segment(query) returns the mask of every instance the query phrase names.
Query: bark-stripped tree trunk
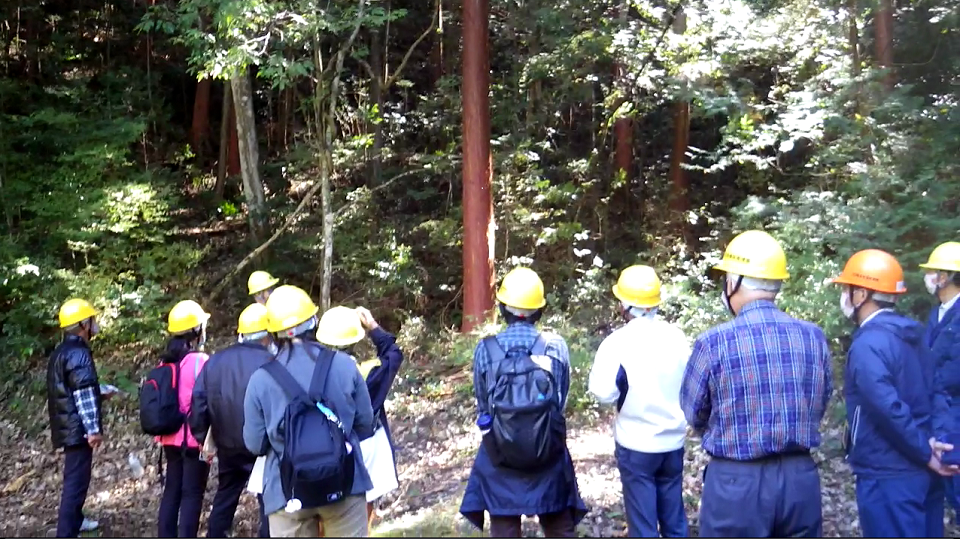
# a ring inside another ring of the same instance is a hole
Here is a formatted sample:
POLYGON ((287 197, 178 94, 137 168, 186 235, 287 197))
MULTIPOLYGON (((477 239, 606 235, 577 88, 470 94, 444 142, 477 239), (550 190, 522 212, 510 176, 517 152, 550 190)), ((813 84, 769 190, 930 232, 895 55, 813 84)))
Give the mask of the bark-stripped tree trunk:
POLYGON ((205 153, 207 136, 209 131, 209 106, 212 81, 209 77, 205 77, 199 81, 196 89, 191 130, 191 142, 194 154, 200 157, 205 153))
MULTIPOLYGON (((690 118, 690 106, 688 100, 681 100, 674 104, 674 137, 671 155, 670 171, 671 193, 671 209, 681 216, 679 222, 683 229, 685 237, 689 237, 687 222, 681 215, 688 211, 690 206, 688 192, 689 186, 688 179, 682 167, 688 145, 690 118)), ((686 17, 682 10, 675 15, 672 31, 677 34, 683 34, 686 29, 686 17)))
POLYGON ((884 86, 888 92, 893 89, 895 82, 895 76, 893 72, 893 9, 891 0, 879 0, 879 8, 876 15, 875 25, 876 31, 876 56, 879 67, 887 71, 882 79, 884 86))
POLYGON ((464 301, 461 331, 469 332, 486 320, 492 312, 493 303, 495 223, 493 218, 492 187, 492 173, 490 145, 488 41, 489 7, 488 0, 463 0, 462 102, 463 106, 463 293, 464 301))
POLYGON ((438 27, 432 38, 431 59, 431 88, 435 89, 439 81, 444 75, 444 28, 442 0, 437 2, 438 27))
POLYGON ((242 183, 248 211, 251 235, 255 243, 259 243, 267 237, 267 217, 264 188, 259 173, 259 153, 253 104, 253 93, 249 73, 244 68, 230 79, 231 88, 233 95, 240 156, 242 183))

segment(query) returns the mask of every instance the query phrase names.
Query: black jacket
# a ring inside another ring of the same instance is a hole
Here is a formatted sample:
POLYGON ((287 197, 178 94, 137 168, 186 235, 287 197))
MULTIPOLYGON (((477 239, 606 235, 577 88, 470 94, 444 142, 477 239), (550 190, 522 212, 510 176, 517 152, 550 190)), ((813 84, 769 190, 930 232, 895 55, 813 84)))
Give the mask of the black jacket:
POLYGON ((264 346, 258 343, 237 343, 211 356, 200 373, 193 391, 189 421, 191 432, 200 444, 203 444, 208 428, 212 432, 218 453, 222 455, 235 455, 252 456, 245 447, 243 437, 244 411, 244 400, 246 389, 252 374, 273 357, 270 351, 264 346))
POLYGON ((98 376, 89 346, 80 336, 68 335, 52 354, 48 362, 47 383, 48 409, 51 432, 51 439, 54 449, 85 444, 85 430, 74 399, 73 392, 85 388, 92 387, 96 396, 98 422, 101 421, 101 412, 102 400, 100 394, 98 376))

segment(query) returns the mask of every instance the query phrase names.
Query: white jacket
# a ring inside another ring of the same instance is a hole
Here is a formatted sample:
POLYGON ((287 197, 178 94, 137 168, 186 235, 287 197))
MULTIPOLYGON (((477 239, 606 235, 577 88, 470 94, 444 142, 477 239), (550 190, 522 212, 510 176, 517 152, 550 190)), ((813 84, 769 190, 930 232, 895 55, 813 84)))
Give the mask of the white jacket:
POLYGON ((622 407, 617 415, 615 425, 615 438, 618 444, 630 450, 647 453, 662 453, 680 449, 684 443, 687 424, 681 408, 679 396, 685 368, 691 352, 686 336, 679 328, 659 318, 635 318, 609 336, 600 344, 589 378, 588 389, 603 404, 615 403, 621 397, 616 381, 621 365, 628 379, 628 391, 622 407))

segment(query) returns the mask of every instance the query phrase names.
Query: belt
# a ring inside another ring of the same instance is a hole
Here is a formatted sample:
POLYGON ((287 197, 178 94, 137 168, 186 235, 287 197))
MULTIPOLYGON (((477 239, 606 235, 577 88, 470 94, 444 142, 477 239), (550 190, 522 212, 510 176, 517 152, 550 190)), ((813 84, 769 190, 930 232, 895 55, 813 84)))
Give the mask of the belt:
POLYGON ((711 459, 717 459, 735 462, 752 463, 773 461, 778 459, 805 456, 809 457, 811 453, 811 450, 807 448, 797 448, 748 459, 732 459, 727 457, 717 456, 710 454, 711 459))

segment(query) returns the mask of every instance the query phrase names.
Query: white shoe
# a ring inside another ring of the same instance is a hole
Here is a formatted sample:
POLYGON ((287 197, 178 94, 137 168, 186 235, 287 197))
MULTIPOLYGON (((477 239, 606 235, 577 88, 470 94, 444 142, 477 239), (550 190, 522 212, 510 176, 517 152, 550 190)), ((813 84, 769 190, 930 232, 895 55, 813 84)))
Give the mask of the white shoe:
POLYGON ((89 519, 85 517, 84 518, 80 528, 80 532, 90 532, 98 529, 99 525, 99 521, 89 519))

